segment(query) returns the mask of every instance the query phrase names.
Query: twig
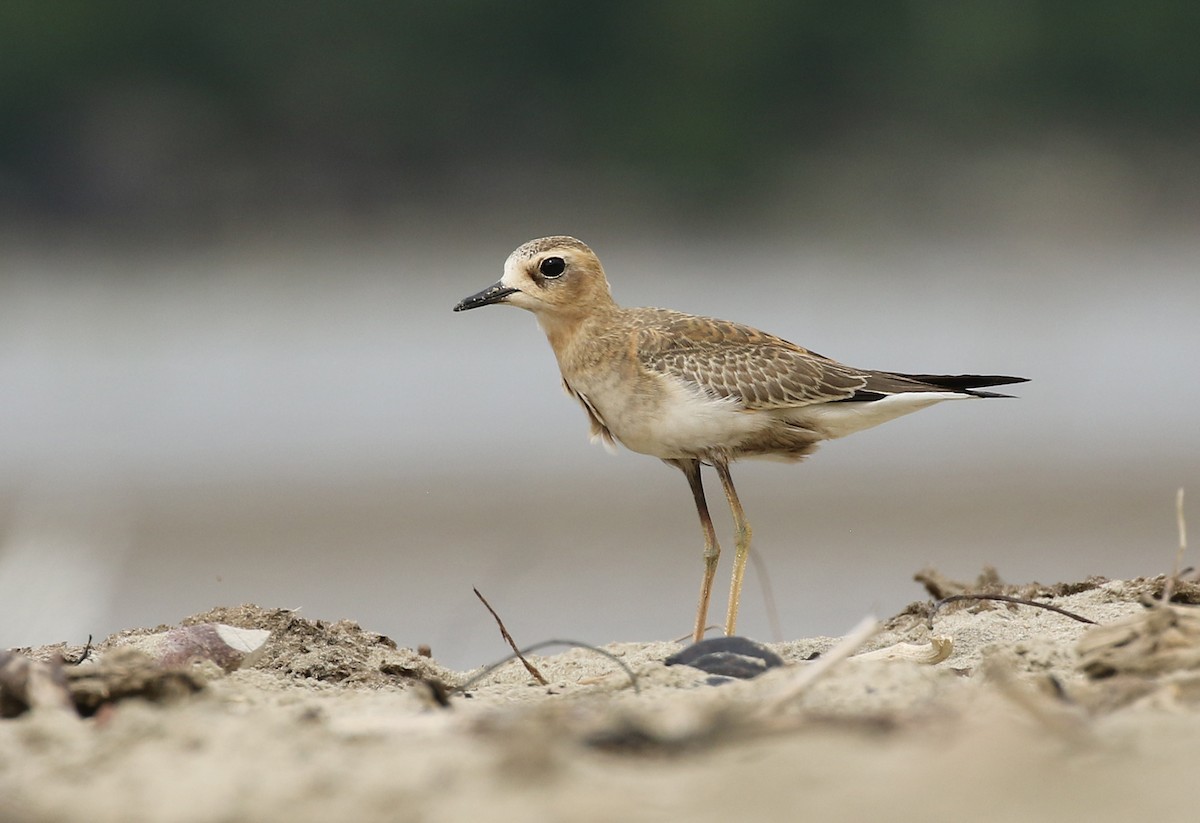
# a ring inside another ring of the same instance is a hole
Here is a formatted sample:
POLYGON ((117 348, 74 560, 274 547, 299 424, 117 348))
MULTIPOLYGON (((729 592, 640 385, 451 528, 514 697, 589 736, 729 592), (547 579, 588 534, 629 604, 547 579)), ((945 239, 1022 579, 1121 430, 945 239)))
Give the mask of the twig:
POLYGON ((1173 573, 1164 583, 1162 602, 1170 604, 1175 584, 1183 573, 1181 568, 1187 546, 1186 529, 1186 522, 1184 514, 1184 488, 1180 487, 1177 491, 1176 500, 1176 515, 1179 538, 1179 545, 1176 554, 1173 573))
POLYGON ((521 659, 521 655, 552 646, 563 646, 586 649, 609 659, 619 666, 629 678, 635 693, 640 693, 637 677, 631 668, 620 658, 605 650, 580 641, 561 639, 551 639, 534 644, 507 656, 501 660, 487 666, 478 674, 453 689, 453 691, 462 692, 514 658, 521 659))
POLYGON ((93 635, 89 634, 86 644, 78 658, 74 660, 67 660, 64 658, 64 663, 72 666, 76 666, 81 664, 90 657, 93 649, 93 635))
POLYGON ((1186 552, 1187 544, 1186 521, 1184 511, 1184 488, 1180 487, 1177 491, 1177 503, 1176 507, 1177 515, 1177 521, 1179 536, 1179 545, 1177 562, 1176 566, 1177 570, 1182 563, 1183 556, 1186 552))
POLYGON ((880 623, 872 616, 867 616, 830 650, 815 660, 798 669, 798 675, 790 680, 782 690, 761 703, 757 714, 762 715, 781 710, 804 693, 820 678, 841 662, 850 657, 877 632, 880 623))
POLYGON ((519 659, 531 676, 541 685, 548 685, 548 681, 533 664, 526 659, 507 630, 502 620, 487 600, 478 589, 473 587, 474 593, 491 614, 497 623, 503 638, 514 652, 515 657, 519 659))
POLYGON ((966 600, 992 600, 1045 609, 1065 616, 1080 622, 1096 625, 1096 621, 1054 605, 1008 595, 996 594, 958 594, 945 597, 937 601, 934 606, 935 612, 948 603, 966 600))
MULTIPOLYGON (((689 633, 674 638, 671 642, 678 643, 684 643, 692 640, 694 635, 692 631, 687 632, 689 633)), ((711 630, 716 629, 723 630, 724 626, 716 624, 709 624, 704 627, 704 632, 706 633, 711 630)))
POLYGON ((766 609, 773 641, 777 643, 783 640, 781 624, 776 601, 765 561, 758 550, 752 548, 749 553, 749 557, 755 568, 755 575, 758 580, 766 609))

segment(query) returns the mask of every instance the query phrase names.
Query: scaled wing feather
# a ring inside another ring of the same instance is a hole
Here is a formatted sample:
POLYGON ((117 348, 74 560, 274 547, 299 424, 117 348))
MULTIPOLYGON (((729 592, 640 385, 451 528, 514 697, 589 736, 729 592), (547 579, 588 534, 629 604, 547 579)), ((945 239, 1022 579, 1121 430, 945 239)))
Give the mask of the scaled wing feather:
POLYGON ((739 324, 664 311, 664 316, 638 330, 638 355, 645 368, 694 384, 713 396, 736 399, 745 409, 755 410, 792 408, 849 398, 866 384, 868 375, 816 354, 776 337, 739 324))

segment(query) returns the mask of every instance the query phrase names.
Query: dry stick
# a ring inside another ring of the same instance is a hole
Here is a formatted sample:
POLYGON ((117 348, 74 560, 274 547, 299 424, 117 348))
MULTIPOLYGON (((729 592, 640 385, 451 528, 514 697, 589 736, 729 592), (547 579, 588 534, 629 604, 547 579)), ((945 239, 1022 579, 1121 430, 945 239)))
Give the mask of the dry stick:
POLYGON ((478 589, 473 587, 474 593, 491 614, 497 623, 503 638, 513 651, 517 659, 519 659, 531 676, 541 685, 548 685, 546 678, 525 658, 506 628, 502 620, 487 600, 478 589))
POLYGON ((776 601, 765 562, 758 551, 752 547, 749 553, 749 557, 755 568, 755 575, 759 583, 767 612, 773 642, 779 643, 783 640, 781 624, 776 601))
POLYGON ((754 712, 761 716, 782 710, 802 695, 818 680, 843 661, 850 657, 878 631, 879 623, 874 617, 867 616, 831 649, 815 660, 795 669, 797 674, 783 688, 760 703, 754 712))
POLYGON ((1176 555, 1173 573, 1165 582, 1162 597, 1162 603, 1170 603, 1175 583, 1183 572, 1181 568, 1187 546, 1186 533, 1186 521, 1184 515, 1184 488, 1180 487, 1177 491, 1176 502, 1176 515, 1179 538, 1179 544, 1176 555))
POLYGON ((1186 521, 1184 511, 1184 488, 1180 487, 1177 491, 1177 522, 1179 534, 1179 545, 1177 563, 1177 568, 1182 563, 1182 559, 1186 551, 1187 547, 1186 521))
POLYGON ((87 641, 79 657, 74 660, 67 660, 64 658, 63 662, 67 665, 75 666, 81 664, 90 657, 93 649, 93 635, 89 634, 87 641))
POLYGON ((640 689, 636 675, 628 664, 615 655, 601 648, 579 641, 564 639, 551 639, 534 644, 507 656, 501 660, 485 667, 477 674, 462 684, 455 687, 452 691, 463 692, 471 686, 478 682, 509 661, 522 655, 551 646, 561 646, 586 649, 609 659, 622 669, 628 677, 635 693, 640 693, 640 689))
POLYGON ((1096 625, 1096 621, 1053 605, 1007 595, 995 594, 959 594, 945 597, 935 603, 935 612, 944 605, 953 602, 967 600, 992 600, 1040 608, 1060 614, 1080 622, 1096 625))
MULTIPOLYGON (((694 636, 694 631, 690 631, 683 635, 673 638, 671 642, 678 644, 692 640, 694 636)), ((716 629, 723 629, 723 627, 716 624, 709 624, 704 627, 704 631, 706 634, 709 630, 716 629)))

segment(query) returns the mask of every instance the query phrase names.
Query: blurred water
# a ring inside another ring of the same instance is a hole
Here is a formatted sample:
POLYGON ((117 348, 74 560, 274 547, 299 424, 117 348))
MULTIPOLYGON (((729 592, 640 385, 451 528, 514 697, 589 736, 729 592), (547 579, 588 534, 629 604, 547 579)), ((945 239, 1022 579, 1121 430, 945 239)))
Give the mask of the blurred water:
MULTIPOLYGON (((528 237, 465 246, 432 237, 385 240, 256 242, 197 251, 119 251, 107 246, 11 251, 0 288, 0 646, 35 644, 175 620, 221 602, 295 606, 311 617, 355 619, 406 644, 429 643, 444 662, 467 667, 504 653, 496 629, 469 589, 480 586, 521 642, 566 635, 596 642, 686 634, 700 575, 700 534, 684 478, 651 459, 589 447, 582 413, 560 391, 553 357, 530 315, 502 307, 453 316, 454 301, 496 280, 508 250, 528 237)), ((921 595, 910 574, 928 563, 963 577, 991 562, 1013 580, 1152 574, 1169 568, 1175 547, 1173 495, 1181 484, 1200 497, 1200 436, 1196 423, 1200 243, 1190 237, 1131 246, 1021 240, 839 242, 609 238, 592 236, 621 303, 669 306, 751 323, 854 365, 904 371, 1012 373, 1033 378, 1016 400, 945 405, 826 446, 803 466, 743 463, 734 470, 789 636, 839 632, 868 610, 886 614, 921 595)), ((765 612, 753 578, 743 602, 743 631, 767 637, 765 612)), ((709 482, 722 534, 730 532, 716 482, 709 482)))

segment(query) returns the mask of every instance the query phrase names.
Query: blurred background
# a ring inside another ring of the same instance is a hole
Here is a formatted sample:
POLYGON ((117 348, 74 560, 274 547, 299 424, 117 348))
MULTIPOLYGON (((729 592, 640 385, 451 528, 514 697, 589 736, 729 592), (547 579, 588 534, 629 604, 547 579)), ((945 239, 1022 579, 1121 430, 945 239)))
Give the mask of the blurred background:
MULTIPOLYGON (((903 371, 1009 373, 1031 377, 1019 400, 945 405, 827 446, 802 466, 747 462, 734 469, 788 637, 840 632, 870 610, 886 616, 922 594, 910 575, 927 564, 963 578, 992 563, 1011 581, 1156 574, 1174 562, 1176 487, 1200 497, 1200 329, 1200 49, 1200 6, 1186 2, 727 2, 183 3, 14 0, 0 8, 0 647, 83 639, 242 601, 297 608, 308 618, 350 618, 464 668, 504 653, 495 626, 470 591, 478 585, 522 643, 560 635, 596 642, 686 635, 701 571, 701 536, 684 478, 650 458, 588 446, 586 418, 560 391, 553 356, 530 315, 502 308, 451 315, 456 300, 495 281, 511 248, 542 234, 575 234, 598 250, 621 303, 666 306, 750 323, 854 365, 903 371)), ((741 609, 744 634, 772 639, 754 570, 741 609)), ((707 483, 722 535, 731 532, 716 481, 707 483)))

